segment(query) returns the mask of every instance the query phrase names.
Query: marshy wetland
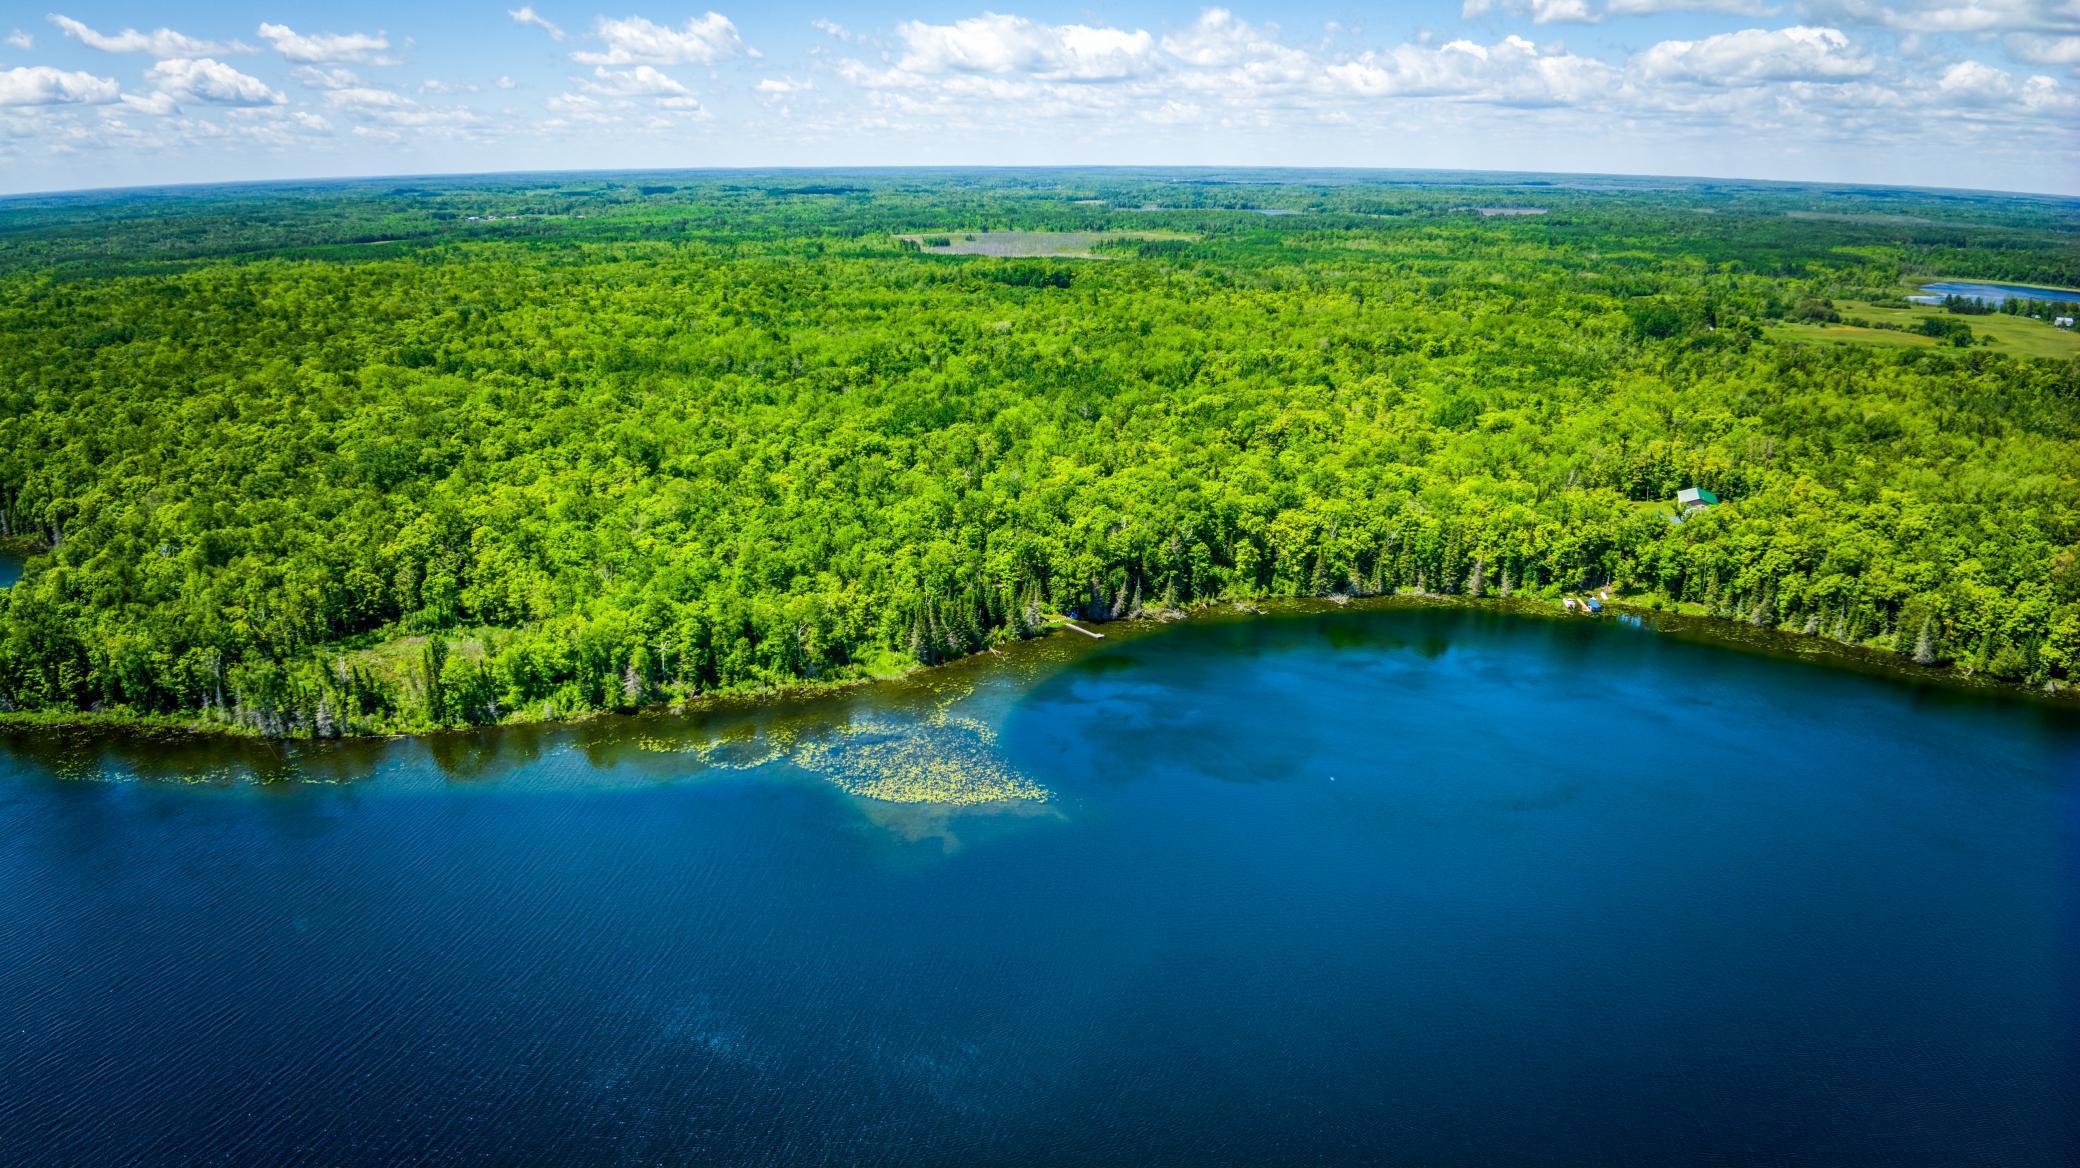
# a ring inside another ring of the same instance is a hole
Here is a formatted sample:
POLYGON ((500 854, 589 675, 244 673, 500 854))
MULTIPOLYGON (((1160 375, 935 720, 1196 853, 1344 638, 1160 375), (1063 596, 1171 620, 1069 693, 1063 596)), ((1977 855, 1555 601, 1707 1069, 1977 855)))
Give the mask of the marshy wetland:
POLYGON ((1995 1146, 2004 1164, 2054 1164, 2071 1144, 2072 857, 2080 843, 2080 724, 2072 707, 1737 651, 1615 620, 1542 618, 1466 605, 1322 606, 1107 626, 1104 640, 1061 634, 886 683, 787 700, 363 742, 289 744, 16 729, 0 745, 0 1107, 0 1161, 363 1164, 698 1157, 749 1163, 782 1146, 802 1162, 950 1164, 1367 1162, 1407 1164, 1777 1162, 1797 1155, 1837 1165, 1964 1162, 1995 1146))

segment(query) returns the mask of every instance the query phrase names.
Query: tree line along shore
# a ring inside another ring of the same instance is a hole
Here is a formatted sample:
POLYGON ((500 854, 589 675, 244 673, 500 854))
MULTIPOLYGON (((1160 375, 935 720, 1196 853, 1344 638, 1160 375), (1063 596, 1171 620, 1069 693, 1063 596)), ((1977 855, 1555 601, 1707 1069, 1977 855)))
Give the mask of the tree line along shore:
POLYGON ((1468 216, 1463 186, 1192 184, 1164 177, 1053 173, 792 179, 567 177, 199 192, 144 205, 118 195, 17 201, 0 212, 0 531, 25 557, 22 579, 0 591, 0 718, 96 719, 322 737, 573 716, 705 694, 890 675, 1033 633, 1061 615, 1092 622, 1212 601, 1423 593, 1554 598, 1587 587, 2037 687, 2065 685, 2080 663, 2080 363, 1974 348, 1800 343, 1773 335, 1817 300, 1874 302, 1929 274, 2073 284, 2074 209, 2045 201, 1765 186, 1534 192, 1541 216, 1468 216), (1095 258, 929 255, 900 237, 1008 230, 1082 232, 1095 258), (1717 507, 1677 510, 1687 487, 1713 491, 1717 507), (1926 223, 1852 214, 1881 202, 1926 223))

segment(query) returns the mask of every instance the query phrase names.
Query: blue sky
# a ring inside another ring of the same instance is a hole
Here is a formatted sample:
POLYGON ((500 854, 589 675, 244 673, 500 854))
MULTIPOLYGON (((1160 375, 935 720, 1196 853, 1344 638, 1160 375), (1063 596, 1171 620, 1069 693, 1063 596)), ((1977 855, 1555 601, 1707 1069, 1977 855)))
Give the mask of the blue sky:
POLYGON ((0 10, 0 191, 313 176, 572 168, 907 164, 1251 164, 1566 170, 1946 185, 2080 194, 2080 0, 1463 0, 1425 4, 888 2, 663 4, 654 0, 333 4, 57 1, 47 12, 23 0, 0 10))

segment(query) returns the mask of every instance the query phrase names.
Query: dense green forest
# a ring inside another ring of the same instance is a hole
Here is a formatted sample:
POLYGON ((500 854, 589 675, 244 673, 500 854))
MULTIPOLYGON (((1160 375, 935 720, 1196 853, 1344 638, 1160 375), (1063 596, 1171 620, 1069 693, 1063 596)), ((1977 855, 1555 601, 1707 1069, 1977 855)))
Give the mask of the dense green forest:
POLYGON ((1759 184, 1349 172, 886 172, 539 176, 234 187, 0 199, 0 533, 28 555, 21 580, 0 592, 0 710, 12 717, 149 717, 318 736, 581 714, 722 689, 866 676, 967 653, 1067 614, 1096 621, 1216 599, 1395 592, 1549 596, 1591 587, 2042 686, 2080 674, 2080 360, 2024 357, 1972 342, 1917 349, 1773 342, 1763 330, 1828 302, 1896 300, 1917 277, 2080 285, 2080 203, 2044 198, 1759 184), (955 239, 1002 231, 1131 232, 1078 259, 926 254, 900 233, 955 239), (1671 500, 1692 485, 1724 501, 1679 519, 1671 500))

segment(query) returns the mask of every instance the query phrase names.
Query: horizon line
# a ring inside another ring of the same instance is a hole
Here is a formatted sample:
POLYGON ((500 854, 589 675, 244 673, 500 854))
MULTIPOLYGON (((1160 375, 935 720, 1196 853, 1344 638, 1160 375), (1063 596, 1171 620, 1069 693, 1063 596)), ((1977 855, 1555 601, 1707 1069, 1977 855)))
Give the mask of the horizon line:
POLYGON ((0 201, 220 188, 313 185, 413 179, 450 179, 584 175, 714 174, 777 172, 827 173, 976 172, 1217 171, 1526 176, 1674 181, 1688 183, 1737 183, 1799 188, 1860 189, 1977 195, 2080 203, 2080 193, 1826 180, 1763 178, 1740 175, 1688 175, 1614 171, 1576 171, 1488 168, 1290 164, 1167 163, 1163 164, 1092 163, 1013 164, 969 163, 920 163, 912 164, 795 164, 671 167, 610 167, 336 174, 280 178, 251 178, 31 190, 0 193, 0 201))

